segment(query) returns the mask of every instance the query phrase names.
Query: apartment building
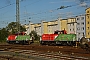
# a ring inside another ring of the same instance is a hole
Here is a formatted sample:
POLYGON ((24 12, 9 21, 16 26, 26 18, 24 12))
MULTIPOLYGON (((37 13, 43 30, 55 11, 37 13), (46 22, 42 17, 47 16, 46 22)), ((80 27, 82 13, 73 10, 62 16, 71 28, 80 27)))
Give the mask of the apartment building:
POLYGON ((67 32, 68 33, 67 21, 67 19, 61 19, 60 22, 60 29, 63 30, 65 29, 67 32))
POLYGON ((67 25, 67 19, 57 19, 57 20, 45 22, 45 21, 41 23, 42 34, 53 34, 55 32, 53 31, 59 30, 60 30, 60 31, 65 29, 67 31, 68 30, 67 25))
POLYGON ((47 26, 48 28, 48 32, 49 34, 53 34, 55 30, 59 30, 57 29, 58 23, 57 25, 57 20, 53 21, 49 21, 47 26))
POLYGON ((76 28, 77 32, 76 31, 77 34, 77 40, 80 40, 84 34, 85 37, 86 35, 86 25, 85 27, 86 23, 85 15, 78 15, 80 16, 76 16, 77 27, 76 25, 77 30, 76 28))
POLYGON ((55 32, 53 31, 60 30, 64 30, 65 28, 66 32, 68 30, 67 27, 67 19, 57 19, 57 20, 45 22, 45 21, 40 22, 42 23, 31 24, 30 22, 29 27, 27 31, 28 35, 31 31, 36 31, 38 35, 47 34, 53 34, 55 32))
POLYGON ((86 38, 89 38, 90 40, 90 7, 86 9, 86 38))
POLYGON ((47 34, 48 32, 48 26, 47 28, 48 22, 42 21, 41 24, 41 36, 43 34, 47 34))
POLYGON ((41 35, 41 23, 36 23, 34 27, 34 28, 38 35, 41 35))
POLYGON ((41 35, 41 23, 37 23, 33 24, 34 23, 29 23, 28 28, 26 32, 27 36, 28 35, 32 32, 30 31, 36 31, 38 35, 41 35))
POLYGON ((68 18, 67 23, 68 30, 68 34, 76 34, 76 23, 77 25, 76 20, 75 18, 68 18))
POLYGON ((26 33, 28 35, 29 35, 31 31, 35 31, 35 27, 34 29, 35 26, 36 25, 30 22, 28 26, 26 27, 28 27, 26 33))

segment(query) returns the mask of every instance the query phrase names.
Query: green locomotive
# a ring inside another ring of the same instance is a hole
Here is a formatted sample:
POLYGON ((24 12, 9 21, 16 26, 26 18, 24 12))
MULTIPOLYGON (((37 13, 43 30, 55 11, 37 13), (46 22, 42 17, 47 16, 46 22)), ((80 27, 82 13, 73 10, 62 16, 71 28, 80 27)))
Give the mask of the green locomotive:
POLYGON ((63 45, 77 45, 75 44, 79 41, 76 40, 76 34, 67 34, 66 30, 58 31, 58 30, 53 33, 55 34, 43 34, 40 41, 41 44, 49 44, 47 45, 52 44, 58 45, 56 44, 63 45))
POLYGON ((60 34, 55 38, 56 44, 67 45, 75 45, 77 40, 76 39, 76 34, 60 34))
POLYGON ((23 44, 29 44, 33 43, 33 36, 27 35, 25 33, 21 32, 21 33, 9 35, 7 39, 8 44, 9 43, 11 43, 16 44, 14 43, 23 44))

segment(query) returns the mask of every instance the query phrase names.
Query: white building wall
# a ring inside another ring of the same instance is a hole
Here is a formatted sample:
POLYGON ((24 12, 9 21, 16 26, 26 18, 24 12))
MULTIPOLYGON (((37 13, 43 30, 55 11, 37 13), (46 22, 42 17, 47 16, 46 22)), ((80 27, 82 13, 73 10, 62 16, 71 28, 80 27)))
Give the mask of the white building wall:
POLYGON ((37 33, 37 34, 41 36, 41 26, 35 28, 37 33))
POLYGON ((85 36, 86 35, 85 30, 86 30, 85 27, 86 23, 85 22, 85 15, 81 15, 76 17, 77 24, 76 28, 77 26, 77 40, 80 40, 84 33, 85 36))
POLYGON ((26 34, 29 35, 31 31, 31 22, 30 22, 27 29, 26 34))
POLYGON ((68 34, 76 34, 76 23, 77 25, 76 21, 72 22, 67 23, 68 29, 68 34))
POLYGON ((58 18, 58 22, 57 29, 61 31, 61 21, 60 23, 61 18, 58 18))
POLYGON ((44 32, 42 31, 44 30, 43 26, 44 28, 43 22, 45 21, 41 21, 41 36, 44 32))
POLYGON ((58 25, 57 24, 55 25, 49 25, 48 28, 48 32, 49 34, 53 34, 54 32, 54 31, 58 30, 58 25))

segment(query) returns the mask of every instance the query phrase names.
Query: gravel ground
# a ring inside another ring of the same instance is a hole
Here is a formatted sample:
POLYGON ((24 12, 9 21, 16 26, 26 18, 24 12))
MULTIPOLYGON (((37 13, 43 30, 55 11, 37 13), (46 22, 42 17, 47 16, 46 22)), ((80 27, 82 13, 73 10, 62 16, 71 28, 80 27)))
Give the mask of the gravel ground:
MULTIPOLYGON (((88 50, 84 49, 82 49, 79 47, 75 48, 77 47, 73 46, 75 47, 71 46, 51 46, 45 45, 35 44, 35 43, 30 45, 26 45, 12 44, 0 44, 0 49, 2 49, 8 51, 10 49, 14 49, 27 50, 31 50, 43 53, 49 53, 47 52, 54 53, 58 53, 70 55, 75 56, 86 57, 90 58, 90 47, 88 50)), ((14 57, 14 59, 18 60, 18 59, 14 57)), ((1 60, 2 59, 3 60, 3 58, 0 59, 1 60)), ((10 59, 13 60, 13 58, 10 59)), ((1 57, 1 56, 0 55, 0 57, 1 57)), ((20 58, 19 57, 19 59, 20 59, 20 58)))

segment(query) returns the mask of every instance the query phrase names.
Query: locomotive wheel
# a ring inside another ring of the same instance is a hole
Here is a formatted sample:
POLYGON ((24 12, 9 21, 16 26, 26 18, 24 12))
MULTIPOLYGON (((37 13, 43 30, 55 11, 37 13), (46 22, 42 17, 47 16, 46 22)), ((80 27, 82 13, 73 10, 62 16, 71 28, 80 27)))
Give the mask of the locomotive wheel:
POLYGON ((29 46, 31 43, 29 40, 28 42, 29 46))
POLYGON ((42 41, 39 42, 41 43, 39 44, 44 45, 44 42, 42 41))
POLYGON ((81 48, 85 49, 89 48, 88 44, 81 44, 81 46, 80 44, 81 48))

